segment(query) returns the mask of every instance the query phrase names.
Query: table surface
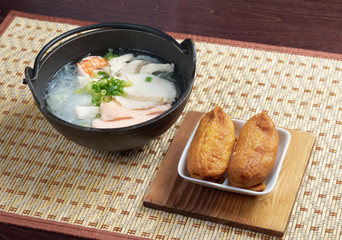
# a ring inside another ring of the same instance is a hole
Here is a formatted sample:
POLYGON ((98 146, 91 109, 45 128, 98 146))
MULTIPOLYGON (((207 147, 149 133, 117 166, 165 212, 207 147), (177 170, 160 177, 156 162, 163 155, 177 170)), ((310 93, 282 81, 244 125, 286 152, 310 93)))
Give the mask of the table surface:
MULTIPOLYGON (((157 1, 147 0, 137 1, 129 0, 74 1, 64 0, 44 1, 44 5, 40 0, 32 0, 28 2, 23 0, 0 0, 0 23, 11 10, 15 10, 45 15, 97 22, 127 22, 141 24, 167 31, 192 34, 251 42, 336 53, 342 54, 342 36, 341 32, 342 20, 342 2, 334 0, 324 1, 297 1, 291 0, 256 1, 234 0, 230 1, 222 0, 203 0, 191 1, 187 0, 177 1, 161 0, 157 1)), ((45 232, 40 232, 27 229, 18 231, 17 227, 0 225, 0 236, 10 239, 26 236, 30 239, 57 239, 61 236, 50 236, 45 232)), ((64 236, 64 239, 79 239, 70 237, 64 236)))
POLYGON ((127 22, 141 24, 167 31, 185 33, 244 41, 291 47, 337 53, 342 53, 342 37, 341 33, 342 19, 342 2, 335 0, 322 1, 272 0, 249 1, 243 0, 199 0, 195 1, 183 0, 161 0, 157 1, 149 0, 136 1, 132 0, 71 1, 67 0, 50 0, 42 2, 38 0, 33 0, 29 2, 22 0, 1 0, 0 5, 0 22, 10 10, 15 10, 38 14, 98 22, 127 22))

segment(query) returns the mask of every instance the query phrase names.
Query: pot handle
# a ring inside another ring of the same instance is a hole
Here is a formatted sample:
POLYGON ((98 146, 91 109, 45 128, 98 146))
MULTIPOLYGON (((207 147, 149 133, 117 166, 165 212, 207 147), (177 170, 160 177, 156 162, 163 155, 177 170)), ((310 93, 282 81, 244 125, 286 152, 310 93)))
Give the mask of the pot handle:
POLYGON ((192 64, 192 68, 193 70, 191 76, 193 78, 195 73, 196 67, 196 63, 197 59, 196 54, 196 50, 194 41, 191 39, 186 39, 179 45, 181 45, 181 49, 183 49, 183 52, 187 54, 189 56, 191 56, 192 64))
MULTIPOLYGON (((170 42, 180 49, 179 50, 185 54, 188 54, 188 49, 184 45, 180 44, 173 38, 169 35, 163 32, 156 29, 141 25, 130 24, 124 23, 102 23, 98 24, 90 25, 73 29, 60 35, 49 42, 44 46, 38 54, 35 60, 33 69, 33 73, 31 81, 36 81, 40 63, 42 58, 45 54, 51 47, 60 41, 70 36, 86 31, 98 29, 114 28, 115 29, 129 29, 138 30, 156 35, 168 40, 170 42)), ((25 79, 24 82, 25 84, 25 79)))
POLYGON ((37 98, 37 95, 34 88, 32 83, 33 79, 33 74, 34 70, 30 67, 26 67, 25 70, 25 79, 23 81, 24 84, 28 84, 29 87, 31 91, 35 101, 39 106, 41 108, 43 107, 43 103, 37 98))

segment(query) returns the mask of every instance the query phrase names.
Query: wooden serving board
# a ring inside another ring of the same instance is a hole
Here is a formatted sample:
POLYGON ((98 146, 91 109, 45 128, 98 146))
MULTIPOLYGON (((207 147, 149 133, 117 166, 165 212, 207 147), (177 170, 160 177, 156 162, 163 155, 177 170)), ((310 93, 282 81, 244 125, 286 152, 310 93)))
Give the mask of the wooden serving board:
POLYGON ((315 140, 315 134, 293 130, 288 130, 291 134, 291 141, 285 158, 275 187, 272 192, 266 195, 256 197, 228 192, 214 189, 192 183, 185 180, 178 175, 177 168, 180 157, 191 133, 203 114, 200 112, 189 111, 185 117, 183 122, 168 151, 147 192, 143 201, 144 206, 156 209, 220 223, 277 236, 283 236, 302 180, 315 140))

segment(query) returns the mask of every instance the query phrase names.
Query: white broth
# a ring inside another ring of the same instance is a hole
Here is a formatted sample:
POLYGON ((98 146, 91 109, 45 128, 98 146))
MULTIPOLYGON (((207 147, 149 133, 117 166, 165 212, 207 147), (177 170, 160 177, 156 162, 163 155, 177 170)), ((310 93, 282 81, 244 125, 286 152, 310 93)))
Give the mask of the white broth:
POLYGON ((177 96, 177 92, 175 84, 175 80, 171 77, 174 72, 174 64, 162 63, 157 59, 150 56, 142 55, 125 54, 118 56, 111 52, 103 57, 95 56, 88 56, 76 64, 67 64, 60 70, 48 85, 45 97, 48 109, 52 113, 58 117, 68 122, 86 127, 107 128, 111 128, 124 127, 137 124, 151 119, 161 114, 169 109, 177 96))

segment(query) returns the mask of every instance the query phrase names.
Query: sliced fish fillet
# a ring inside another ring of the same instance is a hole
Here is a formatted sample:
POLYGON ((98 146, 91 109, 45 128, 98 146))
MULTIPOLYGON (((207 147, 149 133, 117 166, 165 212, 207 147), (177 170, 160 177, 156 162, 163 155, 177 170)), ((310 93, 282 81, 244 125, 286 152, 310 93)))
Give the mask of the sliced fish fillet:
POLYGON ((172 103, 176 97, 177 93, 176 91, 175 84, 169 81, 150 74, 132 74, 124 76, 134 84, 129 87, 125 87, 124 89, 126 93, 126 97, 130 99, 144 101, 151 101, 165 103, 172 103), (148 76, 150 79, 149 81, 145 81, 148 76))
POLYGON ((133 60, 123 67, 119 72, 120 75, 134 74, 139 73, 140 69, 145 65, 148 64, 148 61, 140 60, 133 60))
POLYGON ((116 57, 113 58, 109 60, 110 68, 111 72, 114 74, 116 74, 128 64, 126 63, 134 59, 134 55, 130 53, 131 54, 126 54, 116 57))
POLYGON ((155 72, 173 72, 174 70, 174 64, 162 64, 154 63, 150 63, 142 67, 139 73, 144 74, 151 74, 155 72))
POLYGON ((116 96, 115 99, 122 107, 130 109, 147 109, 155 107, 161 104, 159 101, 138 101, 133 99, 125 98, 127 97, 116 96))

